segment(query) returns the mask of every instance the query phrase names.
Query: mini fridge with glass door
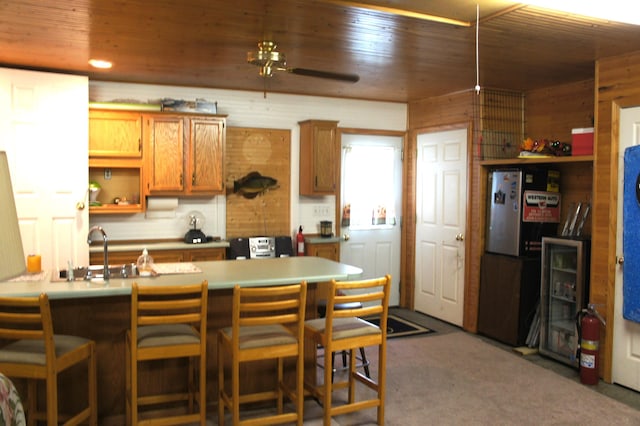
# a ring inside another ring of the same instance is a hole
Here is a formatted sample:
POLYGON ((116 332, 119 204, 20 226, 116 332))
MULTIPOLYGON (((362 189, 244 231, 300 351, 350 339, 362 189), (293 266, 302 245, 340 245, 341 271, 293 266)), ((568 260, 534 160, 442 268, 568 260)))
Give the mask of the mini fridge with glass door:
POLYGON ((540 317, 541 321, 539 349, 540 353, 572 366, 578 367, 576 352, 579 343, 576 322, 576 316, 588 304, 589 290, 590 241, 586 239, 551 237, 543 237, 542 243, 540 306, 540 317))

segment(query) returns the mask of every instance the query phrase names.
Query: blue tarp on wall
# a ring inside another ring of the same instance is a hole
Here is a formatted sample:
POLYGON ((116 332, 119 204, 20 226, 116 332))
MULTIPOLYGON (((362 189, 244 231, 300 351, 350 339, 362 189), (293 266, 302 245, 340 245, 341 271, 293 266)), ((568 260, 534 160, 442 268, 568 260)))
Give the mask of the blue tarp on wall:
POLYGON ((624 154, 624 181, 623 204, 623 254, 624 258, 623 277, 623 318, 640 323, 640 185, 640 145, 627 148, 624 154))

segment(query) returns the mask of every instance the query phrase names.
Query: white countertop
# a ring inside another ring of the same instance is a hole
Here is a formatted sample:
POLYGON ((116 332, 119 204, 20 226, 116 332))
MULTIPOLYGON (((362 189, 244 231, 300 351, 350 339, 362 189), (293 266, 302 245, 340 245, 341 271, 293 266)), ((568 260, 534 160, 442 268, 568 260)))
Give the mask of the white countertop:
POLYGON ((264 259, 193 262, 202 272, 196 273, 161 275, 154 277, 141 277, 122 279, 112 279, 108 282, 78 281, 72 282, 53 280, 48 272, 37 275, 38 281, 27 281, 28 276, 23 276, 20 281, 10 281, 0 282, 0 296, 36 296, 43 292, 48 294, 50 299, 65 299, 127 295, 131 293, 131 284, 135 281, 142 285, 173 285, 185 283, 195 283, 207 279, 211 290, 232 288, 236 284, 243 286, 258 286, 292 284, 305 280, 309 282, 324 282, 332 279, 341 280, 358 279, 363 272, 360 268, 318 257, 306 256, 302 257, 292 257, 264 259))

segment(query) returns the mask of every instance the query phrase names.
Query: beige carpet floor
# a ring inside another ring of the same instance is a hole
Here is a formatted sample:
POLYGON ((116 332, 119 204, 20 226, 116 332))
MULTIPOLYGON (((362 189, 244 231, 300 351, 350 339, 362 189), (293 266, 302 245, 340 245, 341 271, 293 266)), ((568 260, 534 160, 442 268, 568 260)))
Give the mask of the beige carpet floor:
MULTIPOLYGON (((423 425, 616 425, 640 425, 640 411, 597 392, 593 389, 526 360, 521 356, 497 347, 472 334, 460 331, 394 339, 388 340, 387 387, 385 424, 402 426, 423 425)), ((371 409, 355 414, 339 416, 333 419, 332 425, 375 425, 375 410, 371 409)), ((321 425, 322 410, 316 401, 310 400, 305 403, 305 425, 321 425)), ((368 349, 367 354, 371 361, 373 374, 377 364, 376 351, 368 349)), ((338 402, 346 396, 338 393, 334 399, 338 402)))

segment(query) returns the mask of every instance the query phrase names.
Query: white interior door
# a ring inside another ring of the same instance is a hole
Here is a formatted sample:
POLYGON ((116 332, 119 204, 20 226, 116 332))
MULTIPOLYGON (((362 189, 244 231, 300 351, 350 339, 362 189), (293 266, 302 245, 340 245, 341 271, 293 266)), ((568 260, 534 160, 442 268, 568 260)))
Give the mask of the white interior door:
POLYGON ((419 134, 417 138, 416 199, 416 229, 415 310, 425 313, 461 327, 463 320, 464 275, 465 267, 465 245, 464 240, 466 220, 467 180, 467 128, 456 130, 419 134))
MULTIPOLYGON (((613 324, 612 380, 616 383, 640 391, 640 324, 623 318, 622 312, 623 292, 623 265, 616 268, 615 287, 615 302, 613 324)), ((621 109, 620 126, 618 202, 617 212, 618 218, 616 252, 620 257, 626 255, 623 251, 623 200, 624 152, 626 148, 636 145, 640 145, 640 107, 621 109)))
POLYGON ((342 134, 342 139, 341 201, 350 211, 349 222, 341 222, 341 235, 346 236, 341 243, 340 258, 342 262, 363 268, 363 278, 372 278, 391 273, 392 281, 389 305, 394 306, 399 304, 400 259, 401 235, 400 221, 402 196, 402 154, 403 138, 398 136, 342 134))
POLYGON ((88 248, 86 242, 88 227, 88 209, 77 210, 76 203, 85 200, 88 184, 88 77, 8 69, 0 68, 0 150, 6 150, 9 164, 21 235, 25 254, 40 254, 42 258, 42 268, 53 273, 59 268, 66 268, 69 259, 76 265, 88 265, 88 248))

